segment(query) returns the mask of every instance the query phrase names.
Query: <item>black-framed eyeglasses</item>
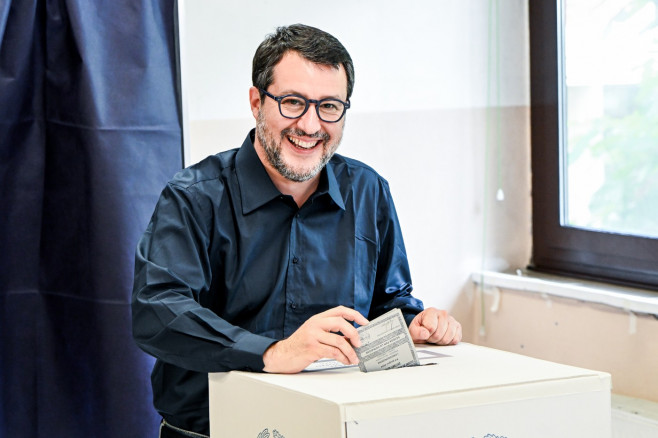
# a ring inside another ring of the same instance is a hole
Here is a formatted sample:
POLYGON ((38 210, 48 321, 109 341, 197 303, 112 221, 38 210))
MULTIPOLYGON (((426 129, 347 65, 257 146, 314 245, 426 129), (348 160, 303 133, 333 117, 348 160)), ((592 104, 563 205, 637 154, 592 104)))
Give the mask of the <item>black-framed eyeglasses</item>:
POLYGON ((338 122, 344 115, 346 111, 350 106, 350 102, 344 102, 338 99, 332 98, 327 98, 318 100, 308 99, 302 96, 295 94, 290 94, 279 96, 275 96, 265 90, 259 88, 260 91, 277 102, 279 107, 280 114, 285 118, 294 119, 302 117, 307 111, 311 103, 315 105, 316 112, 320 120, 330 123, 338 122))

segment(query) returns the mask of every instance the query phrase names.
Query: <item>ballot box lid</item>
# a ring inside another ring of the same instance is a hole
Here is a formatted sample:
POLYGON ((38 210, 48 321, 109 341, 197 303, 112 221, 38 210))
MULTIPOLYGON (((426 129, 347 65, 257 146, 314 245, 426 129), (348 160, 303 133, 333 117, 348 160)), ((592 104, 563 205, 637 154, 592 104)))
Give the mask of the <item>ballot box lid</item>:
POLYGON ((431 409, 454 407, 563 394, 602 391, 610 393, 610 374, 532 358, 525 356, 465 343, 452 346, 440 346, 417 345, 417 350, 431 352, 434 357, 424 358, 421 353, 421 366, 366 373, 361 372, 358 367, 352 367, 300 373, 291 375, 239 372, 210 374, 211 392, 216 389, 216 385, 231 382, 234 386, 252 390, 256 387, 278 390, 281 394, 292 395, 337 406, 343 419, 371 418, 391 414, 422 412, 431 409))

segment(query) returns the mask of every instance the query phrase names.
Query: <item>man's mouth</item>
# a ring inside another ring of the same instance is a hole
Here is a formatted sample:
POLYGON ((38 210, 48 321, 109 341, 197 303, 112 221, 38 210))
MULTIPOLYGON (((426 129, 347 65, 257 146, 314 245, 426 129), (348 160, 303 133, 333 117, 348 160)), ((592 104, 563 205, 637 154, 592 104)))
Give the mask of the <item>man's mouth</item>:
POLYGON ((294 145, 302 149, 311 149, 316 146, 319 142, 319 140, 311 141, 304 141, 297 138, 295 138, 288 136, 288 140, 294 145))

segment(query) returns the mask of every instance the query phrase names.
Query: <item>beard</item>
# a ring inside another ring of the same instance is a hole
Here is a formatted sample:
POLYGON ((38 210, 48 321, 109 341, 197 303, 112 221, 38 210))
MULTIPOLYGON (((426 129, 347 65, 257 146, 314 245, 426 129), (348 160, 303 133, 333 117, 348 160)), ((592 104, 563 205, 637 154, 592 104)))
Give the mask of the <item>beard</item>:
POLYGON ((256 127, 256 135, 266 154, 268 162, 285 178, 291 181, 298 182, 308 181, 318 175, 332 157, 340 144, 342 137, 342 133, 332 144, 330 134, 319 132, 312 134, 308 134, 303 131, 298 129, 289 128, 282 130, 277 140, 267 125, 263 111, 259 111, 256 127), (322 141, 323 154, 317 163, 310 167, 294 167, 289 163, 286 162, 282 156, 282 149, 281 142, 289 135, 314 138, 322 141))

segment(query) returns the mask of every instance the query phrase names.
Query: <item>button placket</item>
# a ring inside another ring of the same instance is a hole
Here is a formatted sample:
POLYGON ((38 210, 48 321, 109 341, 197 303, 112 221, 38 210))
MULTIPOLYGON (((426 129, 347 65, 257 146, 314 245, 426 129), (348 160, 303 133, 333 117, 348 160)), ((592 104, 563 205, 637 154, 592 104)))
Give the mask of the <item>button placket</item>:
POLYGON ((286 284, 286 300, 290 313, 287 313, 285 323, 287 335, 291 334, 299 323, 298 319, 300 307, 299 298, 302 294, 302 287, 300 275, 302 274, 300 270, 302 258, 300 254, 301 252, 299 234, 299 211, 292 216, 290 224, 289 256, 287 277, 286 284))

